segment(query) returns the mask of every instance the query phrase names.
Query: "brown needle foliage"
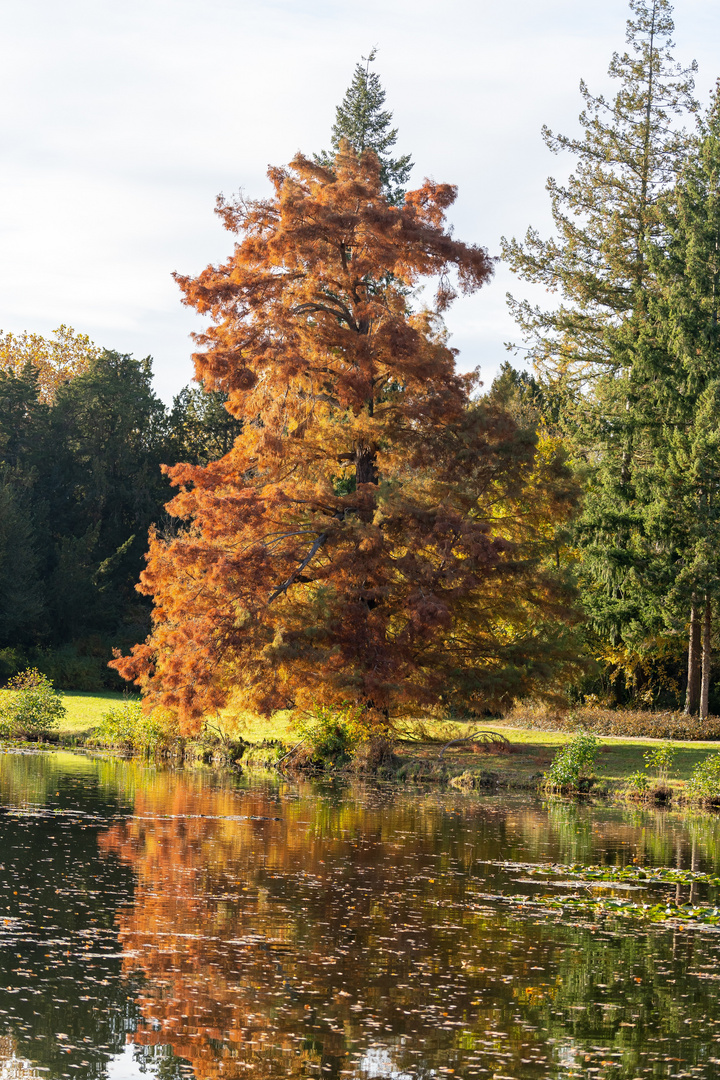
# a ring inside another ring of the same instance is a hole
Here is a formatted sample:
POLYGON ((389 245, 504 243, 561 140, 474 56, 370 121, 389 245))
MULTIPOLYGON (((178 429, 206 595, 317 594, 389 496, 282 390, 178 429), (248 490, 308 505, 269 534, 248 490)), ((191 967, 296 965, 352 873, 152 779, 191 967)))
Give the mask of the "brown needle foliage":
POLYGON ((153 533, 140 589, 156 598, 152 636, 114 665, 155 701, 177 709, 188 728, 229 699, 267 713, 290 704, 356 702, 384 712, 442 701, 482 709, 547 678, 563 647, 558 623, 567 613, 564 589, 541 566, 575 494, 558 451, 515 423, 499 405, 471 399, 472 379, 456 374, 454 352, 446 343, 440 315, 456 294, 449 273, 463 292, 474 291, 490 278, 493 263, 484 249, 458 242, 445 227, 444 213, 456 196, 452 186, 427 182, 396 208, 381 193, 378 159, 341 148, 332 172, 298 155, 287 170, 270 169, 274 197, 257 202, 219 200, 218 213, 238 241, 230 260, 193 278, 177 276, 187 303, 212 319, 194 359, 205 387, 223 390, 243 429, 231 453, 205 467, 179 465, 167 471, 180 490, 168 508, 183 524, 174 536, 153 533), (413 289, 428 276, 438 281, 434 310, 413 309, 413 289))

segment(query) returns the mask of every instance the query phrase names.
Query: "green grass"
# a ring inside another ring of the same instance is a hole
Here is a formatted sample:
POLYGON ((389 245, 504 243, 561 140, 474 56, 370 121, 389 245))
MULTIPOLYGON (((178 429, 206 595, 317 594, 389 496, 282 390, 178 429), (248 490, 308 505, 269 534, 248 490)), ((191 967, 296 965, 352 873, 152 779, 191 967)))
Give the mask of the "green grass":
POLYGON ((104 713, 114 705, 124 700, 124 693, 115 691, 93 692, 93 691, 62 692, 63 703, 67 711, 67 716, 61 723, 57 730, 60 737, 76 736, 86 734, 99 724, 104 713))
MULTIPOLYGON (((444 721, 431 722, 421 725, 429 736, 446 742, 480 730, 501 732, 514 745, 515 753, 473 753, 463 746, 451 747, 445 751, 442 761, 453 772, 486 770, 497 773, 502 783, 527 785, 539 773, 547 770, 556 751, 573 738, 570 733, 510 727, 498 722, 468 724, 444 721)), ((645 770, 644 753, 653 746, 671 741, 675 752, 675 761, 669 781, 671 787, 678 787, 680 782, 688 779, 695 766, 709 756, 720 752, 720 742, 681 741, 631 737, 626 738, 606 736, 600 738, 602 748, 598 757, 595 771, 601 786, 606 785, 612 789, 622 788, 627 777, 638 771, 646 771, 652 783, 654 776, 652 770, 645 770)), ((422 758, 430 764, 438 762, 442 742, 400 743, 397 749, 401 756, 422 758)))
MULTIPOLYGON (((451 773, 486 770, 497 773, 501 782, 526 786, 540 773, 548 769, 556 751, 574 737, 569 733, 511 727, 498 721, 468 723, 428 719, 421 721, 409 721, 400 727, 422 738, 420 742, 400 741, 396 749, 402 759, 419 759, 431 766, 446 766, 451 773), (506 736, 517 750, 513 753, 473 753, 464 746, 448 748, 439 762, 441 746, 453 739, 467 736, 478 730, 497 731, 506 736)), ((298 741, 291 711, 280 712, 267 719, 247 711, 228 708, 210 726, 219 728, 224 736, 241 738, 250 743, 278 740, 289 746, 298 741)), ((600 784, 622 789, 627 776, 645 770, 643 755, 648 748, 666 740, 632 737, 627 738, 606 736, 601 738, 602 748, 597 761, 596 772, 600 784)), ((97 726, 108 709, 122 702, 125 696, 120 692, 65 692, 62 696, 68 714, 57 730, 61 740, 72 740, 87 735, 97 726)), ((688 779, 695 766, 711 754, 720 753, 720 742, 678 741, 672 741, 676 754, 670 784, 676 786, 688 779)), ((654 775, 648 770, 651 781, 654 775)))
MULTIPOLYGON (((67 714, 55 730, 61 740, 68 738, 74 739, 87 734, 100 723, 104 713, 114 705, 124 700, 125 696, 122 692, 110 691, 95 692, 91 691, 74 691, 70 692, 60 692, 67 714)), ((2 698, 8 691, 0 689, 0 707, 2 702, 2 698)))

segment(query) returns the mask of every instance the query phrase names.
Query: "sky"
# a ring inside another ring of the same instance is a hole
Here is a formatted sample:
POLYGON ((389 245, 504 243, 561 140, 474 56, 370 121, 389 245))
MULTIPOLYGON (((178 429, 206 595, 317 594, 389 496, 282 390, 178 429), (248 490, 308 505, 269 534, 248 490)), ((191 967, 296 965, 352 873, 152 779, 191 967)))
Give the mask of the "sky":
MULTIPOLYGON (((217 194, 268 195, 267 166, 286 164, 299 149, 308 154, 328 147, 335 114, 359 59, 377 46, 376 63, 399 134, 396 152, 413 154, 412 187, 427 177, 459 185, 458 200, 448 215, 458 239, 481 244, 496 256, 501 236, 522 236, 530 224, 546 235, 552 231, 545 178, 565 175, 572 163, 552 156, 541 139, 542 124, 566 134, 578 133, 579 81, 583 77, 593 91, 612 91, 606 70, 613 50, 622 50, 628 9, 624 0, 368 0, 125 0, 120 4, 99 0, 0 0, 3 48, 0 69, 0 331, 49 333, 63 322, 108 348, 154 358, 156 391, 168 402, 193 376, 191 331, 201 329, 201 318, 183 305, 171 272, 193 274, 231 254, 233 241, 213 212, 217 194)), ((475 296, 459 300, 445 318, 463 370, 479 367, 487 384, 508 356, 504 342, 519 340, 504 299, 508 291, 523 297, 528 289, 499 263, 493 281, 475 296)), ((685 64, 698 59, 697 92, 704 105, 720 70, 720 11, 715 0, 676 0, 675 58, 685 64)))

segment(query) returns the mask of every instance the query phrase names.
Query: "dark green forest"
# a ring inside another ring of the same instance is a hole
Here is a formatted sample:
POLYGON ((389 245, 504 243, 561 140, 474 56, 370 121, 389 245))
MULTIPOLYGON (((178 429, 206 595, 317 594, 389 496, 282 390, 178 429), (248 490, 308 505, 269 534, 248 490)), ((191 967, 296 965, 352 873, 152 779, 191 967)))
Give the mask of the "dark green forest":
POLYGON ((32 663, 49 675, 59 687, 87 690, 123 686, 122 680, 106 666, 114 648, 124 648, 144 638, 150 627, 150 604, 135 591, 151 523, 170 530, 173 523, 163 510, 171 491, 160 465, 184 461, 204 463, 223 455, 231 445, 239 426, 224 408, 222 397, 193 386, 181 391, 168 409, 153 391, 151 362, 107 350, 92 358, 87 370, 61 384, 52 401, 44 403, 37 371, 30 363, 19 371, 0 369, 0 680, 32 663))

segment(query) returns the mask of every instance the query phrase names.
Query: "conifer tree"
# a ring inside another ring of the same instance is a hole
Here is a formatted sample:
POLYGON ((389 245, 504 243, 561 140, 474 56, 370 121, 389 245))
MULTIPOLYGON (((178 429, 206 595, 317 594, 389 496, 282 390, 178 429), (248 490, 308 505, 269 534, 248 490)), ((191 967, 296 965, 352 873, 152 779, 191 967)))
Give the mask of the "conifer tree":
POLYGON ((213 317, 195 359, 198 379, 228 395, 228 408, 244 425, 230 452, 204 467, 181 465, 169 471, 180 492, 168 508, 183 524, 174 536, 153 535, 141 588, 155 599, 152 635, 114 666, 139 684, 150 699, 176 709, 189 729, 229 699, 266 713, 281 707, 352 702, 375 715, 437 703, 480 711, 547 683, 575 656, 565 629, 570 596, 554 566, 556 524, 568 516, 576 494, 560 451, 517 423, 498 403, 471 398, 472 381, 458 374, 437 315, 455 296, 447 275, 456 270, 460 289, 473 292, 489 278, 493 265, 484 249, 459 242, 446 231, 444 215, 456 189, 428 182, 395 207, 383 195, 377 155, 342 145, 331 171, 298 155, 288 169, 271 169, 272 199, 218 205, 225 224, 239 238, 230 260, 193 278, 178 277, 188 303, 213 317), (407 292, 428 275, 440 280, 435 310, 412 312, 407 292))
POLYGON ((316 160, 327 167, 331 166, 343 140, 347 141, 359 156, 369 149, 379 157, 382 189, 389 201, 396 205, 402 202, 413 163, 409 154, 394 158, 391 151, 397 140, 397 129, 392 127, 392 112, 384 108, 386 95, 376 72, 370 70, 370 65, 375 62, 376 50, 372 49, 367 57, 361 58, 364 62, 356 65, 352 81, 346 92, 342 102, 336 109, 336 119, 332 129, 332 154, 324 152, 316 156, 316 160))
POLYGON ((657 283, 638 350, 635 379, 642 390, 639 400, 653 453, 638 473, 639 492, 644 507, 647 565, 658 583, 658 605, 672 625, 683 625, 690 610, 686 712, 707 715, 710 666, 710 630, 713 604, 720 591, 720 331, 720 84, 715 90, 707 116, 699 125, 697 137, 677 185, 660 204, 664 241, 648 251, 657 283))
POLYGON ((585 606, 596 629, 606 636, 611 652, 627 642, 639 643, 646 633, 648 605, 637 564, 643 548, 643 515, 635 487, 635 464, 643 456, 646 433, 639 406, 642 393, 636 377, 639 342, 650 296, 658 290, 654 270, 647 259, 648 246, 663 234, 657 201, 675 180, 690 141, 681 126, 682 116, 697 109, 692 94, 694 65, 681 71, 671 59, 672 10, 668 0, 631 0, 626 52, 613 55, 608 74, 620 84, 613 100, 592 94, 583 81, 582 138, 557 136, 545 127, 543 134, 550 151, 572 153, 577 159, 576 169, 564 185, 551 178, 548 184, 557 236, 545 241, 531 228, 522 242, 504 240, 504 255, 517 275, 561 294, 561 304, 552 311, 510 299, 511 308, 527 344, 528 356, 565 402, 563 427, 591 471, 577 536, 581 548, 585 606))

